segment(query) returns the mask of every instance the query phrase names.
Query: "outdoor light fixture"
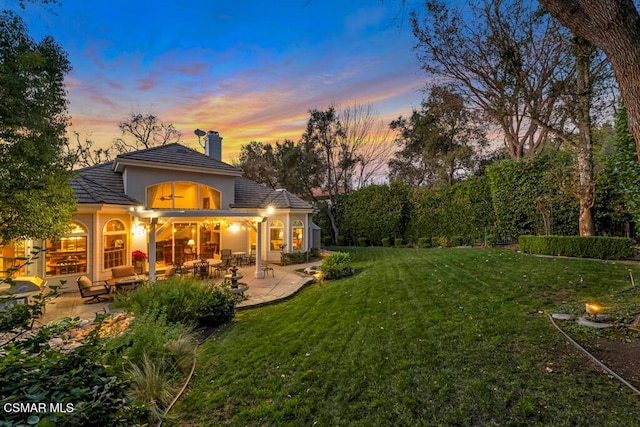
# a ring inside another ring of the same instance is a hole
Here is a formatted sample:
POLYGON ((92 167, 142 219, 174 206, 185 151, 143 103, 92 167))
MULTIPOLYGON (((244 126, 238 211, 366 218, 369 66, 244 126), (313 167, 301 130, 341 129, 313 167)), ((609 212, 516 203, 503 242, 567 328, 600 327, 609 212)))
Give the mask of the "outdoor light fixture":
POLYGON ((132 234, 137 237, 143 236, 145 233, 145 228, 141 223, 137 222, 133 224, 133 226, 131 228, 132 234))
POLYGON ((593 304, 587 303, 585 305, 585 309, 587 313, 594 316, 598 314, 602 309, 602 308, 604 308, 597 304, 593 304))
POLYGON ((268 206, 267 209, 267 213, 268 215, 272 215, 274 213, 274 209, 273 206, 268 206))
POLYGON ((235 233, 235 232, 239 231, 240 226, 236 223, 234 223, 230 225, 229 228, 230 231, 235 233))

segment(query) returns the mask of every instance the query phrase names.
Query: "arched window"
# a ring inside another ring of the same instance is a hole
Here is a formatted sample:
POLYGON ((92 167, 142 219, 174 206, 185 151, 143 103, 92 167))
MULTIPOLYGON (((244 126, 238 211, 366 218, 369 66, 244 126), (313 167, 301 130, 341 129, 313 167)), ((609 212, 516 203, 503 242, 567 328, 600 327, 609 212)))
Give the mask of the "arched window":
POLYGON ((184 181, 170 181, 149 186, 146 190, 146 207, 153 209, 220 209, 220 192, 214 188, 201 184, 184 181))
POLYGON ((126 228, 123 222, 117 219, 111 219, 103 226, 103 269, 105 270, 122 265, 126 265, 127 257, 126 258, 127 246, 127 237, 126 228))
POLYGON ((87 245, 88 233, 86 227, 78 222, 72 222, 70 226, 71 230, 67 235, 58 239, 46 239, 46 246, 45 258, 46 268, 46 277, 70 274, 87 273, 87 245))
POLYGON ((278 220, 275 220, 271 222, 269 231, 270 249, 275 251, 276 250, 281 250, 284 242, 284 237, 283 235, 284 227, 282 222, 278 220))
POLYGON ((304 223, 300 220, 295 220, 292 225, 292 250, 303 250, 304 246, 304 223))

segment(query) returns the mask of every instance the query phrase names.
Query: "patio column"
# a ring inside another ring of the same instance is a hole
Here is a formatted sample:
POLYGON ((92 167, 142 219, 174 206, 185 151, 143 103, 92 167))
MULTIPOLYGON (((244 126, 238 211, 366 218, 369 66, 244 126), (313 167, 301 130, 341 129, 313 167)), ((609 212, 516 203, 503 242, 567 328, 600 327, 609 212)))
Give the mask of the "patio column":
POLYGON ((256 235, 257 233, 256 250, 256 263, 255 278, 262 279, 264 276, 262 269, 262 222, 257 222, 256 235))
POLYGON ((151 218, 150 222, 149 241, 148 249, 149 269, 149 279, 150 283, 155 282, 156 278, 156 230, 157 218, 151 218))

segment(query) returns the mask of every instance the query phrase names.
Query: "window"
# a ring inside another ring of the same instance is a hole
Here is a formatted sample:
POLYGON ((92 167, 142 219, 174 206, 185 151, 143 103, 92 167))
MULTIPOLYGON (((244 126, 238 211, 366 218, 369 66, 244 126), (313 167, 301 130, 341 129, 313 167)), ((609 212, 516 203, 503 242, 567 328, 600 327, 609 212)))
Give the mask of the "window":
MULTIPOLYGON (((24 263, 16 258, 26 257, 26 249, 25 240, 9 241, 6 245, 0 247, 0 277, 4 278, 8 276, 9 274, 8 270, 24 263)), ((24 266, 18 271, 13 271, 12 276, 17 276, 24 272, 24 266)))
POLYGON ((281 250, 284 242, 283 237, 283 229, 284 231, 283 222, 276 220, 271 222, 270 227, 269 233, 270 247, 271 250, 281 250))
POLYGON ((299 220, 294 220, 292 227, 292 250, 301 250, 305 247, 303 245, 304 231, 304 226, 303 222, 299 220))
POLYGON ((146 194, 146 204, 148 208, 157 209, 220 209, 220 192, 208 186, 191 182, 181 181, 173 181, 158 184, 147 187, 146 194))
POLYGON ((87 273, 87 244, 88 234, 85 226, 77 222, 71 222, 71 232, 65 236, 59 239, 47 239, 46 244, 45 260, 46 266, 46 276, 57 276, 70 274, 87 273))
POLYGON ((113 219, 108 221, 103 228, 103 269, 106 270, 115 267, 127 264, 126 254, 127 252, 126 246, 127 242, 127 237, 125 225, 121 220, 113 219))

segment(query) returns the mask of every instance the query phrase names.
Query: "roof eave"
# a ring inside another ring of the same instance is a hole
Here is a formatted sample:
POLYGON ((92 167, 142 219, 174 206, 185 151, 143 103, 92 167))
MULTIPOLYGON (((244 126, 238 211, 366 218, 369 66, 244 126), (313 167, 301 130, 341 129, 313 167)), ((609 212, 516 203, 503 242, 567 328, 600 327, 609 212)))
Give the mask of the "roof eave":
POLYGON ((117 158, 114 162, 113 168, 114 172, 122 173, 126 166, 135 166, 160 169, 186 171, 219 175, 234 176, 242 176, 242 171, 238 169, 237 171, 228 170, 216 168, 199 167, 151 161, 130 159, 117 158))

